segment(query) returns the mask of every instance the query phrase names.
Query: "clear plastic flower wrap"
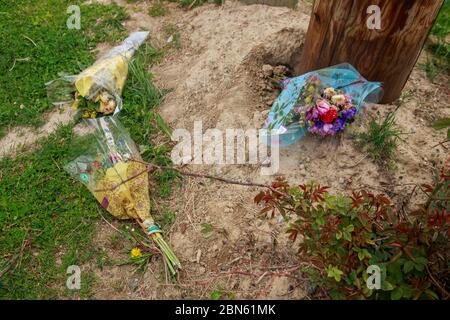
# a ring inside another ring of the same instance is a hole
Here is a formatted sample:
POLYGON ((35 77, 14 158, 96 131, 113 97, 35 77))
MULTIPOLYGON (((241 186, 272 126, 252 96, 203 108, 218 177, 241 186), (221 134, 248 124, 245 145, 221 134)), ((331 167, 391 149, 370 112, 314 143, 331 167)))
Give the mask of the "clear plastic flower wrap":
POLYGON ((356 69, 348 63, 338 65, 307 73, 297 77, 287 79, 282 81, 283 90, 274 103, 264 126, 264 133, 268 142, 275 136, 279 142, 279 146, 286 146, 294 143, 309 133, 323 137, 331 136, 343 131, 356 117, 365 103, 375 103, 380 100, 382 93, 381 83, 368 81, 360 75, 356 69))
POLYGON ((180 263, 161 235, 161 231, 150 214, 150 206, 148 166, 143 162, 135 144, 126 130, 115 116, 84 120, 84 124, 92 131, 89 135, 85 153, 75 159, 65 166, 65 170, 73 177, 84 184, 92 193, 103 208, 119 219, 136 219, 144 229, 149 237, 153 239, 165 256, 169 268, 173 274, 180 267, 180 263))
POLYGON ((128 73, 128 64, 131 58, 139 47, 148 37, 149 32, 134 32, 118 46, 114 47, 101 57, 92 65, 77 75, 67 75, 46 84, 49 99, 56 105, 65 105, 70 104, 77 110, 81 112, 83 118, 94 118, 107 115, 116 114, 122 109, 122 101, 121 96, 128 73))

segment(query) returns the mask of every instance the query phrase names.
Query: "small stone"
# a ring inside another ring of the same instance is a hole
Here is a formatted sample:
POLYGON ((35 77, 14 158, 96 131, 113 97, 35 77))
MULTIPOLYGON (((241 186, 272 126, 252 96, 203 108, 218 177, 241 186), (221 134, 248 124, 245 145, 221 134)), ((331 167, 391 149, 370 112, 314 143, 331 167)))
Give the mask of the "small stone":
POLYGON ((201 249, 198 249, 196 257, 196 262, 199 263, 200 263, 200 260, 202 252, 201 249))
POLYGON ((262 72, 265 77, 271 77, 273 74, 273 70, 274 70, 272 66, 267 64, 264 64, 262 68, 262 72))
POLYGON ((289 71, 289 70, 286 66, 282 65, 280 65, 273 68, 273 73, 276 75, 286 75, 289 71))
POLYGON ((233 213, 233 208, 227 207, 223 210, 225 211, 223 212, 228 214, 233 213))
POLYGON ((139 278, 137 277, 133 277, 131 278, 130 278, 128 282, 128 286, 131 291, 136 291, 139 285, 139 278))

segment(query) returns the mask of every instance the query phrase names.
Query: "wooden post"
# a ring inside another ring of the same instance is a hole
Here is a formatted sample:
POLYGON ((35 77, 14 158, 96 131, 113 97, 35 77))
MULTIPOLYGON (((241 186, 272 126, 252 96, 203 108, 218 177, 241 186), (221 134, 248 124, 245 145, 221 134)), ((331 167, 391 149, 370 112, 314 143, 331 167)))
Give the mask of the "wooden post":
POLYGON ((423 47, 430 30, 442 5, 443 0, 315 0, 302 56, 298 65, 294 67, 295 74, 299 74, 345 62, 352 64, 367 79, 373 81, 380 81, 384 83, 384 91, 383 103, 389 103, 399 98, 402 90, 409 77, 423 47), (378 6, 380 14, 380 29, 376 29, 377 8, 372 5, 378 6))

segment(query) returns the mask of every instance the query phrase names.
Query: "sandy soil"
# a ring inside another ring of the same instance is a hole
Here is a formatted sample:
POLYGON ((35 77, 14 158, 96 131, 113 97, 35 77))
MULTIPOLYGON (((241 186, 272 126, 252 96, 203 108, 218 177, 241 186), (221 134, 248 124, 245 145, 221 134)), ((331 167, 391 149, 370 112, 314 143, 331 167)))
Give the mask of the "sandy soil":
MULTIPOLYGON (((206 5, 185 12, 169 2, 170 14, 163 17, 148 17, 148 3, 125 4, 131 17, 125 24, 130 31, 142 29, 151 31, 152 39, 161 42, 166 40, 162 31, 166 23, 176 24, 181 34, 181 48, 171 50, 161 63, 152 69, 159 87, 171 90, 159 110, 171 127, 192 130, 194 121, 202 121, 203 128, 234 129, 260 128, 279 90, 272 79, 283 66, 290 68, 300 56, 309 19, 309 6, 303 2, 295 9, 257 5, 248 6, 232 1, 226 1, 224 6, 206 5)), ((177 284, 166 284, 161 260, 155 260, 144 275, 134 274, 131 266, 84 266, 96 272, 95 299, 209 298, 212 291, 234 292, 236 298, 305 299, 310 297, 307 280, 296 267, 298 262, 295 249, 284 234, 285 226, 279 218, 267 219, 259 215, 259 208, 252 202, 259 189, 231 185, 200 179, 186 178, 170 199, 156 201, 153 214, 157 215, 167 208, 176 213, 176 219, 166 236, 183 265, 177 284), (201 233, 202 223, 210 223, 215 229, 208 237, 201 233)), ((450 115, 449 89, 430 83, 421 69, 416 67, 405 89, 397 121, 398 126, 405 134, 397 155, 397 169, 388 170, 375 164, 356 148, 350 138, 351 134, 367 124, 368 117, 363 118, 360 123, 347 130, 340 141, 324 142, 310 136, 288 148, 281 150, 279 175, 284 175, 291 183, 301 183, 312 179, 331 187, 331 191, 344 191, 363 186, 385 192, 394 198, 398 206, 407 203, 412 206, 421 200, 415 193, 408 203, 412 188, 407 184, 430 182, 435 171, 448 155, 443 147, 436 145, 444 139, 444 133, 434 131, 430 126, 433 120, 450 115)), ((270 183, 274 177, 260 175, 260 165, 188 165, 185 169, 246 181, 270 183)), ((126 259, 131 245, 125 241, 118 245, 110 239, 117 232, 104 222, 100 222, 95 245, 115 260, 126 259)), ((371 105, 367 113, 381 117, 395 109, 396 105, 371 105)))
POLYGON ((28 127, 16 127, 11 129, 4 137, 0 139, 0 158, 1 158, 7 155, 16 156, 19 151, 31 151, 38 140, 49 135, 57 129, 61 125, 66 125, 72 121, 75 113, 71 108, 57 108, 53 110, 45 115, 45 124, 37 129, 28 127))

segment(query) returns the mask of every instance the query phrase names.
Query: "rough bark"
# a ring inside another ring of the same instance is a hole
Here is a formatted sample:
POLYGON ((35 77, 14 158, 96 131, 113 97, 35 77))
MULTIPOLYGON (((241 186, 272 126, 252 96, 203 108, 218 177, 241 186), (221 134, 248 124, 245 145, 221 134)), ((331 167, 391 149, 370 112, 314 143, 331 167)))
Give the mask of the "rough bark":
POLYGON ((383 103, 389 103, 400 97, 401 92, 415 65, 431 28, 442 5, 443 0, 315 0, 312 14, 300 63, 294 69, 297 74, 334 65, 339 63, 348 62, 358 69, 363 76, 372 81, 380 81, 384 83, 384 91, 383 103), (373 14, 366 11, 370 5, 378 5, 381 10, 381 29, 369 29, 366 22, 373 14))

